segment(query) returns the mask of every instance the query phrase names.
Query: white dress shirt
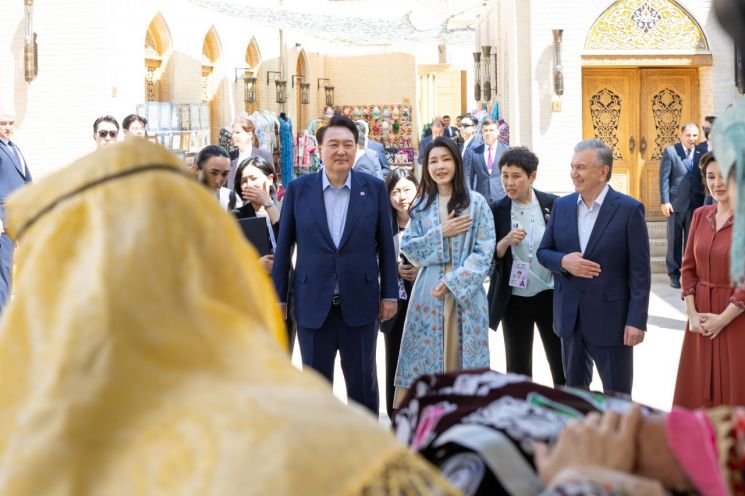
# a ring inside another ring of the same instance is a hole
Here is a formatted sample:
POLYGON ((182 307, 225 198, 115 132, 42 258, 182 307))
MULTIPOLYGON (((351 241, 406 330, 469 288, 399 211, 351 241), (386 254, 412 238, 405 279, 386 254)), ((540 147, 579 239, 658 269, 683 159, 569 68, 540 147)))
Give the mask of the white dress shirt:
POLYGON ((606 184, 599 196, 595 199, 589 210, 582 199, 581 195, 578 195, 577 206, 577 222, 580 246, 583 253, 586 249, 589 240, 600 210, 609 190, 609 185, 606 184))
POLYGON ((253 147, 251 144, 249 147, 244 150, 246 151, 240 152, 239 151, 239 156, 238 158, 237 165, 240 165, 243 161, 252 157, 253 147))

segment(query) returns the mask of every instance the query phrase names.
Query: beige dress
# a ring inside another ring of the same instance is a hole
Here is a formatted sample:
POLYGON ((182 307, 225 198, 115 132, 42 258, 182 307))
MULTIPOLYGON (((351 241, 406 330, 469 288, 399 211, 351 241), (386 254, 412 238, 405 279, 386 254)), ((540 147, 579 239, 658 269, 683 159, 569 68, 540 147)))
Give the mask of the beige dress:
MULTIPOLYGON (((456 304, 455 299, 452 293, 449 290, 445 295, 443 303, 444 361, 444 372, 456 371, 461 369, 461 354, 460 333, 457 324, 456 304)), ((441 224, 447 220, 449 213, 447 207, 450 197, 438 195, 438 203, 440 220, 441 224)), ((408 388, 397 387, 394 396, 394 408, 397 408, 402 402, 408 391, 408 388)), ((452 263, 448 261, 444 270, 445 274, 451 272, 452 268, 452 263)), ((446 238, 446 242, 450 245, 450 238, 446 238)))

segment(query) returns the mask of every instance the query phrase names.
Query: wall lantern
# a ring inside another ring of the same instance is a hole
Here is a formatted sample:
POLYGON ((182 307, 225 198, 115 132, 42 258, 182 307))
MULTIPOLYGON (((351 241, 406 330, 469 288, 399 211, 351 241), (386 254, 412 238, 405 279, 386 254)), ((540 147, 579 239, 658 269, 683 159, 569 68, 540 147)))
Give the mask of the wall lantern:
MULTIPOLYGON (((286 85, 287 81, 275 78, 276 97, 275 99, 276 103, 282 104, 287 102, 287 90, 286 85)), ((280 71, 267 71, 267 87, 270 83, 271 77, 272 74, 276 74, 278 78, 282 76, 280 71)))
MULTIPOLYGON (((327 106, 332 107, 334 106, 334 86, 328 84, 324 85, 325 95, 325 102, 327 106)), ((318 78, 317 83, 317 89, 320 90, 320 84, 322 80, 330 84, 331 80, 327 78, 318 78)))
POLYGON ((475 78, 474 91, 474 98, 477 102, 481 100, 481 52, 473 52, 474 64, 474 74, 475 78))
POLYGON ((557 96, 563 95, 564 91, 564 86, 563 67, 561 61, 562 39, 563 29, 552 29, 553 36, 554 58, 554 91, 557 96))
POLYGON ((490 68, 491 50, 491 46, 481 46, 482 54, 481 65, 483 70, 482 85, 482 89, 483 97, 485 101, 489 101, 491 98, 491 72, 490 68))
POLYGON ((300 102, 305 105, 309 104, 310 100, 309 91, 310 83, 304 83, 304 75, 292 75, 291 79, 292 81, 292 87, 294 87, 297 79, 300 89, 300 102))
POLYGON ((249 67, 235 68, 235 81, 237 84, 238 78, 238 72, 243 70, 244 94, 244 104, 247 106, 256 102, 256 85, 257 79, 254 75, 253 69, 249 67))
POLYGON ((24 74, 26 82, 30 83, 35 79, 38 74, 38 54, 37 35, 33 31, 32 20, 33 22, 33 0, 24 0, 25 8, 25 27, 24 50, 24 74))
POLYGON ((735 84, 740 94, 745 94, 745 52, 742 46, 736 43, 734 52, 735 58, 735 84))

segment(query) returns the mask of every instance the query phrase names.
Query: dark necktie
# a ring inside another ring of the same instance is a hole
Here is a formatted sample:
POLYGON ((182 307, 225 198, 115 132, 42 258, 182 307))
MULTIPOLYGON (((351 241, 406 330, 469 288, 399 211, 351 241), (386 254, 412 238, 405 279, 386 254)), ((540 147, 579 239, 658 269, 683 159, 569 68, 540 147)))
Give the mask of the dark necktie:
POLYGON ((693 154, 694 150, 689 148, 686 152, 686 159, 685 164, 688 170, 691 171, 694 169, 693 158, 693 154))

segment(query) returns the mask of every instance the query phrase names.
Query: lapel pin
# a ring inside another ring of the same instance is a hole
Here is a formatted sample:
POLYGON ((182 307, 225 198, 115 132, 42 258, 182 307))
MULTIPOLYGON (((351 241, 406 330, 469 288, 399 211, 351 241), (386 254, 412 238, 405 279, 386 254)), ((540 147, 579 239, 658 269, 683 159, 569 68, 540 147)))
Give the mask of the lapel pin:
POLYGON ((360 196, 365 196, 365 192, 363 191, 361 191, 360 194, 360 196))

